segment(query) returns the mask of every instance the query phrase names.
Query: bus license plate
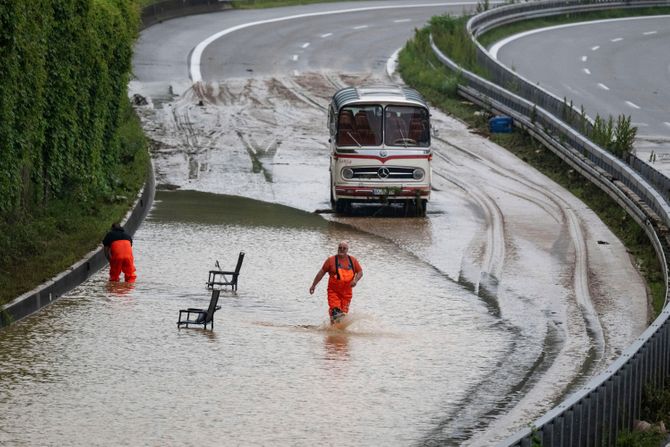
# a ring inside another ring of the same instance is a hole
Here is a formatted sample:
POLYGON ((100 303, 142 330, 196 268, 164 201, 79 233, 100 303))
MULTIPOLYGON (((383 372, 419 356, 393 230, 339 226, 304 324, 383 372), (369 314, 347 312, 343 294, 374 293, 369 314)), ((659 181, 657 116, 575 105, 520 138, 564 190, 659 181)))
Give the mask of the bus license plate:
POLYGON ((373 195, 386 195, 386 193, 384 189, 377 188, 373 188, 372 191, 373 195))

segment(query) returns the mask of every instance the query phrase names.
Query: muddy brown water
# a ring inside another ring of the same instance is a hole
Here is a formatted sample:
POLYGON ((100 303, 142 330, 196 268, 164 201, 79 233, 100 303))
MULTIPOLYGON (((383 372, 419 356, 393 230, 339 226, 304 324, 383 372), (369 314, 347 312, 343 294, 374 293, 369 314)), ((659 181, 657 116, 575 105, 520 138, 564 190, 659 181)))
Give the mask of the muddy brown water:
POLYGON ((466 403, 470 389, 486 378, 511 342, 511 335, 500 329, 482 301, 420 260, 386 240, 296 209, 234 197, 186 191, 158 192, 155 207, 134 238, 139 279, 135 285, 107 283, 106 270, 40 312, 2 331, 0 339, 0 445, 90 445, 95 438, 100 445, 409 445, 444 436, 439 424, 464 408, 476 414, 478 404, 466 403), (324 279, 312 297, 307 291, 317 269, 341 239, 350 239, 351 253, 360 259, 366 274, 356 290, 350 313, 353 323, 343 331, 328 329, 324 279), (214 330, 176 329, 179 308, 207 306, 209 295, 204 282, 215 261, 233 268, 239 251, 247 252, 237 292, 223 292, 214 330))

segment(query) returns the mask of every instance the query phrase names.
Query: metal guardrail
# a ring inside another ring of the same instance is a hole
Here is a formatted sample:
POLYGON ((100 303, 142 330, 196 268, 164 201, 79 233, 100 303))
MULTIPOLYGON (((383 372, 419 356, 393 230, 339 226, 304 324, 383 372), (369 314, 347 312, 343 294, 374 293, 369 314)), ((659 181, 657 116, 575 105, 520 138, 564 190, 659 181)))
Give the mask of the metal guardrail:
MULTIPOLYGON (((487 68, 494 83, 461 68, 439 50, 431 37, 431 46, 438 59, 453 71, 460 73, 463 81, 459 86, 459 94, 486 108, 512 116, 516 125, 524 128, 615 200, 642 226, 653 245, 661 263, 666 285, 666 304, 668 293, 668 227, 670 223, 670 207, 663 196, 646 182, 645 177, 662 186, 668 179, 632 155, 630 161, 631 167, 596 145, 560 117, 566 117, 566 101, 558 98, 517 75, 492 58, 476 40, 477 35, 496 26, 530 18, 570 12, 609 8, 621 8, 668 5, 669 1, 588 2, 570 0, 524 3, 500 7, 472 17, 466 26, 471 37, 478 45, 478 62, 487 68), (634 171, 631 166, 637 167, 645 178, 634 171), (514 93, 507 90, 503 86, 513 86, 514 93)), ((533 423, 533 428, 522 430, 501 444, 507 446, 588 446, 613 445, 619 432, 632 429, 633 421, 639 418, 643 386, 663 387, 670 372, 670 310, 666 307, 641 336, 612 364, 603 372, 533 423)))

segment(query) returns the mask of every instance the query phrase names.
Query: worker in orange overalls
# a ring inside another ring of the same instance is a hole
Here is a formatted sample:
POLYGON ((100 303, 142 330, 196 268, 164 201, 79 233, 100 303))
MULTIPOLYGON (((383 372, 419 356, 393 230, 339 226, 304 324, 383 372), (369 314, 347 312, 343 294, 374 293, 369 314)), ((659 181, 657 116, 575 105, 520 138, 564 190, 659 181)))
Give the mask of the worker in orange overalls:
POLYGON ((348 254, 349 247, 347 241, 341 241, 338 246, 338 251, 337 255, 328 257, 314 279, 309 291, 313 294, 316 286, 327 272, 329 275, 327 294, 331 324, 337 322, 348 313, 349 305, 351 301, 353 293, 352 289, 363 276, 363 271, 358 261, 352 256, 348 254))
POLYGON ((119 281, 121 272, 123 271, 126 282, 135 282, 137 276, 134 261, 132 246, 132 237, 128 235, 120 224, 114 223, 111 227, 111 231, 109 231, 103 240, 104 254, 110 265, 109 281, 119 281))

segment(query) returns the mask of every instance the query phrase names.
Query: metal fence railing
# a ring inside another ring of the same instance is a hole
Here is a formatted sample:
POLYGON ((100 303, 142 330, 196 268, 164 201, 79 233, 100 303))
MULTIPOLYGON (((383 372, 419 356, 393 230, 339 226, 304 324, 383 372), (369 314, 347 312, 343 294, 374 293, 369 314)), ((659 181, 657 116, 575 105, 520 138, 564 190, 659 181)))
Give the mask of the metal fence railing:
MULTIPOLYGON (((486 108, 512 116, 516 125, 524 128, 615 200, 642 226, 653 245, 662 266, 666 287, 666 304, 668 291, 668 228, 670 224, 670 207, 666 200, 670 184, 667 178, 634 156, 626 163, 594 144, 566 119, 566 102, 522 78, 495 60, 476 40, 476 36, 497 26, 519 20, 562 13, 608 8, 622 8, 670 5, 670 1, 567 1, 545 1, 508 5, 473 16, 467 23, 468 32, 477 45, 479 63, 489 71, 491 81, 464 70, 442 53, 431 38, 432 51, 448 68, 461 74, 460 94, 486 108), (649 182, 657 186, 661 192, 652 187, 649 182)), ((501 444, 508 446, 588 446, 613 445, 620 431, 632 429, 633 421, 639 418, 643 386, 663 387, 670 372, 670 310, 666 307, 644 333, 607 369, 546 414, 533 423, 533 428, 524 429, 501 444)))

